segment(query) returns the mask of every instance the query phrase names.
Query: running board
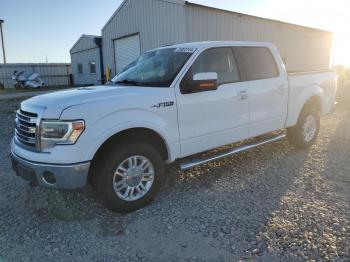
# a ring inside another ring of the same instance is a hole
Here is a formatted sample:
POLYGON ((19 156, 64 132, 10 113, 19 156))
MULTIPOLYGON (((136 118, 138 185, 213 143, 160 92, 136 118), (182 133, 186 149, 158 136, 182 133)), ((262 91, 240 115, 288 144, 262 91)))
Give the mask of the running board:
POLYGON ((188 162, 180 163, 180 169, 184 171, 203 164, 216 160, 229 156, 242 152, 249 150, 253 148, 280 140, 286 137, 286 133, 282 134, 276 135, 267 139, 254 143, 245 145, 230 149, 213 156, 207 157, 198 158, 188 162))

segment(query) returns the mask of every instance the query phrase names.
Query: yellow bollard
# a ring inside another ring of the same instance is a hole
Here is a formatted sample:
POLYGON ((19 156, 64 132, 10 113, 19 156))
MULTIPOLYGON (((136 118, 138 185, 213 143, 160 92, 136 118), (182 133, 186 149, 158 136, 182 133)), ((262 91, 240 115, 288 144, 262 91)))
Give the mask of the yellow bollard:
POLYGON ((106 67, 106 82, 108 83, 110 80, 110 75, 111 71, 110 73, 110 68, 108 64, 106 67))

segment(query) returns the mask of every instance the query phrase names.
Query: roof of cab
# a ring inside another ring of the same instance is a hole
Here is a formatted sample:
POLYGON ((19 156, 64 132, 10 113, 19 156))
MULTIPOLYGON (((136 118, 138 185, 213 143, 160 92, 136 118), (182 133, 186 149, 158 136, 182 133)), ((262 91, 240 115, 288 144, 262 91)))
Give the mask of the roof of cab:
POLYGON ((214 47, 231 46, 253 46, 270 47, 275 46, 271 43, 265 42, 242 41, 204 41, 200 42, 194 42, 172 45, 160 47, 163 48, 193 48, 202 49, 214 47))

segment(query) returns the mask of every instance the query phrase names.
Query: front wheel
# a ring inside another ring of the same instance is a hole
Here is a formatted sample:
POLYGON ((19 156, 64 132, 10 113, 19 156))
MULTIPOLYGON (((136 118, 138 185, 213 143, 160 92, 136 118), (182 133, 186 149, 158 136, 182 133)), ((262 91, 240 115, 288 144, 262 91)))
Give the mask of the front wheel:
POLYGON ((292 127, 287 130, 288 138, 289 142, 296 148, 301 149, 306 149, 314 144, 318 136, 320 129, 320 111, 315 108, 305 108, 302 112, 299 118, 296 126, 292 127))
POLYGON ((136 143, 132 144, 126 144, 116 148, 107 154, 102 163, 100 163, 96 174, 97 178, 96 180, 98 192, 107 207, 114 211, 124 213, 134 211, 143 207, 152 202, 159 190, 163 181, 164 175, 164 165, 163 160, 159 152, 153 146, 143 143, 136 143))

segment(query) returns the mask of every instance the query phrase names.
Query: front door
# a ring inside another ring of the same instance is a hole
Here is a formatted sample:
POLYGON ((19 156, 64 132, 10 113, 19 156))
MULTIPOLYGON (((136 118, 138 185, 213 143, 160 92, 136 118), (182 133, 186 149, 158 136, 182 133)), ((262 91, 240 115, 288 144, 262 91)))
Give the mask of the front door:
POLYGON ((187 94, 181 91, 181 82, 176 88, 177 96, 178 118, 182 157, 196 153, 206 151, 224 145, 239 141, 248 137, 249 113, 249 87, 247 82, 240 82, 241 79, 232 47, 210 48, 199 55, 182 80, 192 79, 194 74, 214 72, 218 73, 218 89, 213 91, 206 91, 187 94))

